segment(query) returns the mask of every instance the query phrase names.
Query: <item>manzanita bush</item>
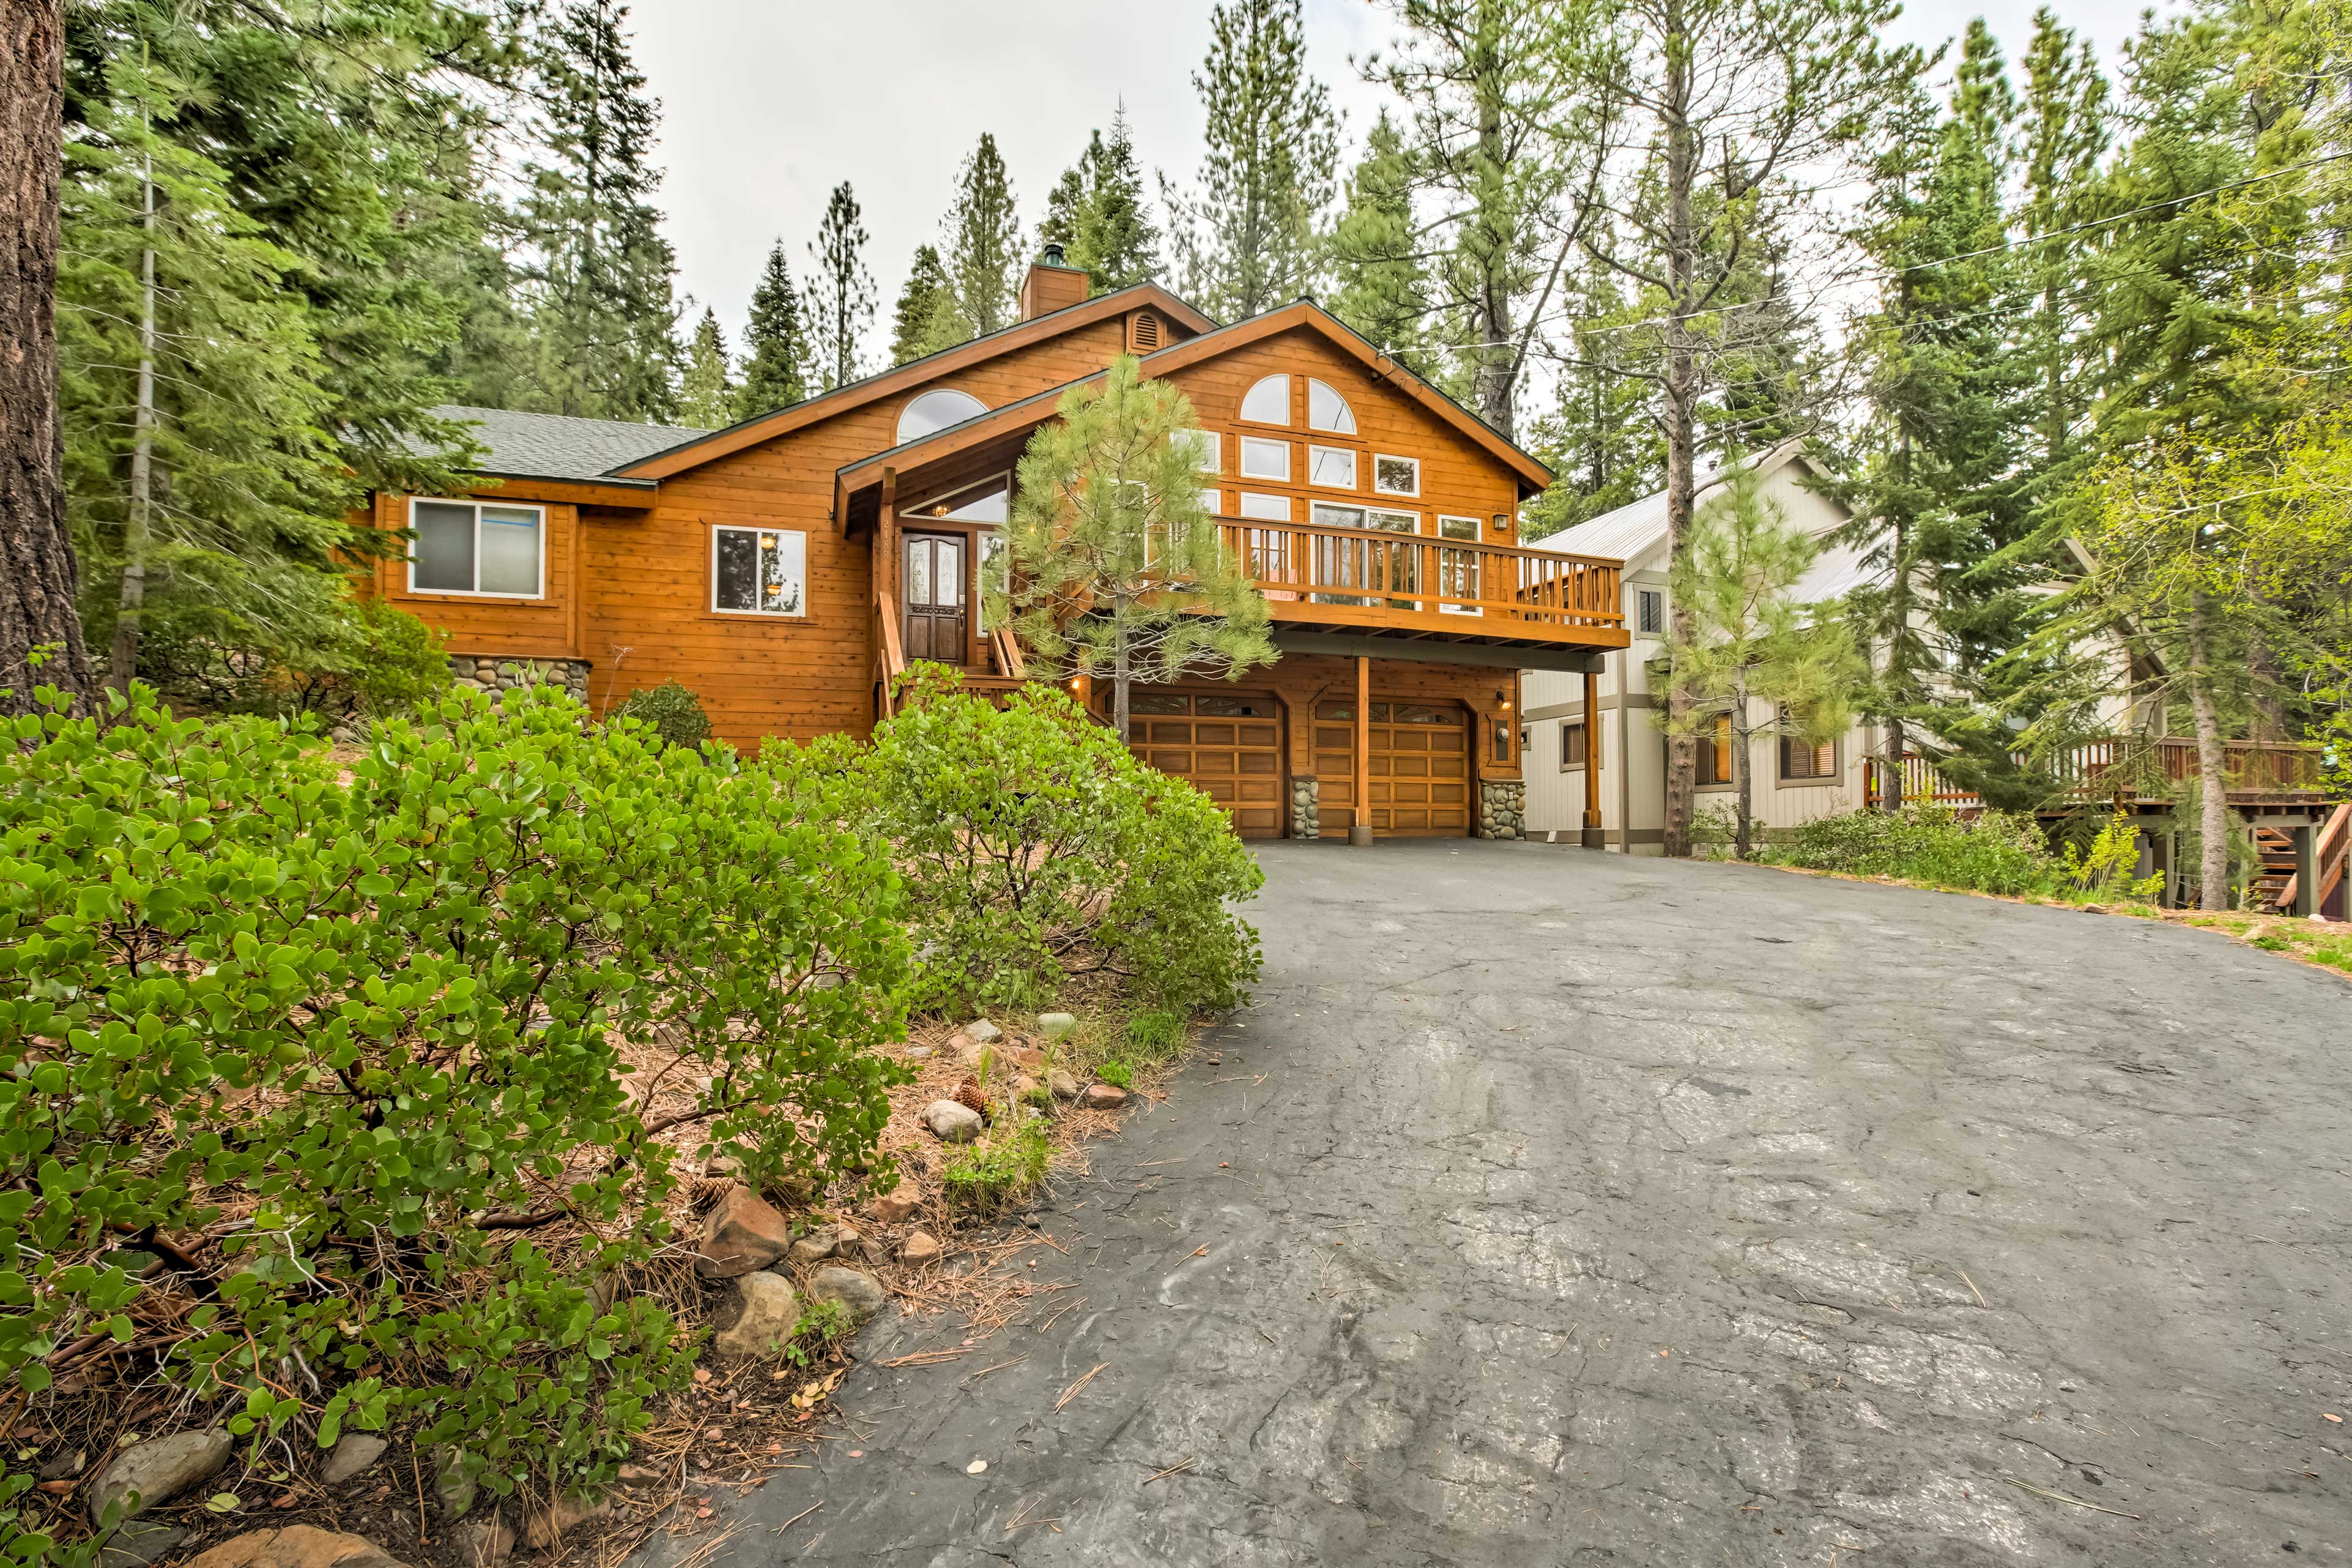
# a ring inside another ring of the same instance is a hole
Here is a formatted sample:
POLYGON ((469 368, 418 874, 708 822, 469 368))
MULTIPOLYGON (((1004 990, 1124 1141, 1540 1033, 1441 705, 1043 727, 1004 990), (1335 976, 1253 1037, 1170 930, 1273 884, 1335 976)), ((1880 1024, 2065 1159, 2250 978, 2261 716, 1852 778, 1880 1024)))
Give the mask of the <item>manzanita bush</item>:
MULTIPOLYGON (((493 1490, 572 1489, 605 1479, 651 1398, 690 1374, 694 1346, 655 1302, 598 1286, 666 1245, 671 1154, 632 1096, 617 1042, 658 1037, 688 1058, 688 1125, 762 1185, 871 1163, 898 1068, 871 1047, 899 1036, 910 969, 903 889, 887 851, 854 829, 860 785, 834 758, 780 745, 747 766, 723 749, 665 746, 634 721, 596 727, 570 699, 542 689, 446 700, 424 717, 379 724, 344 782, 311 738, 269 722, 176 720, 143 692, 97 719, 50 712, 8 721, 0 752, 0 1406, 46 1401, 102 1335, 257 1441, 295 1431, 321 1447, 350 1427, 400 1427, 452 1451, 493 1490)), ((16 1473, 0 1479, 0 1552, 86 1562, 96 1541, 53 1542, 16 1473)))
POLYGON ((854 762, 872 829, 891 841, 912 893, 911 916, 922 953, 917 993, 924 1005, 950 1010, 975 1005, 1033 1006, 1047 1003, 1070 973, 1107 971, 1144 1004, 1181 1012, 1235 1005, 1261 968, 1256 931, 1230 907, 1256 894, 1264 876, 1221 809, 1193 784, 1148 767, 1060 689, 1023 687, 998 705, 957 692, 953 676, 927 671, 911 680, 905 707, 876 728, 871 747, 854 762))

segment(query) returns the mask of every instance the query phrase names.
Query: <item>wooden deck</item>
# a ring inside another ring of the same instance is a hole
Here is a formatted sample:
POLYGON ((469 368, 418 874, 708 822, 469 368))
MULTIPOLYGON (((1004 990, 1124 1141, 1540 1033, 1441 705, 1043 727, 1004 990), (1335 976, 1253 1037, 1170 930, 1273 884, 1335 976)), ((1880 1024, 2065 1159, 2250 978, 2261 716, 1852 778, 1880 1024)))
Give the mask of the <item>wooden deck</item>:
POLYGON ((1275 621, 1409 641, 1428 639, 1524 646, 1617 647, 1627 647, 1621 597, 1622 562, 1413 533, 1220 517, 1224 542, 1258 584, 1275 621))
MULTIPOLYGON (((2126 735, 2100 738, 2076 745, 2057 758, 2052 770, 2068 795, 2079 800, 2108 801, 2131 808, 2168 806, 2176 802, 2179 786, 2199 774, 2198 745, 2192 738, 2126 735)), ((2307 809, 2326 803, 2320 749, 2305 743, 2260 741, 2225 742, 2227 797, 2232 807, 2307 809)), ((1948 781, 1927 758, 1913 753, 1903 758, 1902 799, 1963 809, 1982 805, 1981 797, 1948 781)), ((1870 798, 1877 799, 1883 760, 1873 759, 1870 798)))

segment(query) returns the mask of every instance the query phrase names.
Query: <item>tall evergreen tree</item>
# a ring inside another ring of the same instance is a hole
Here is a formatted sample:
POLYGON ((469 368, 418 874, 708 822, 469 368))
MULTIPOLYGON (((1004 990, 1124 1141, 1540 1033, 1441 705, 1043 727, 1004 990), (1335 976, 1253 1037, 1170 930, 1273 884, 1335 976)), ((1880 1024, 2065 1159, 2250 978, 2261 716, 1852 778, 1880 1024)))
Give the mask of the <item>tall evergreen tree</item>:
POLYGON ((893 365, 903 364, 970 339, 974 335, 959 301, 952 282, 936 247, 928 244, 917 246, 910 269, 894 311, 893 365))
POLYGON ((1094 133, 1085 161, 1087 174, 1085 200, 1077 210, 1067 259, 1088 271, 1092 292, 1098 294, 1134 286, 1158 277, 1160 270, 1160 231, 1151 219, 1140 166, 1135 153, 1131 129, 1122 102, 1116 108, 1108 137, 1094 133))
POLYGON ((1005 166, 992 134, 984 132, 961 169, 955 201, 943 225, 949 242, 943 259, 957 302, 975 334, 994 332, 1016 321, 1020 266, 1017 205, 1005 166))
POLYGON ((2026 83, 2019 115, 2023 194, 2018 226, 2030 244, 2025 250, 2036 299, 2024 342, 2039 377, 2039 461, 2045 469, 2060 467, 2073 455, 2088 393, 2078 306, 2071 293, 2080 251, 2045 238, 2086 218, 2094 178, 2107 144, 2108 87, 2087 42, 2078 40, 2046 6, 2035 13, 2033 37, 2022 60, 2026 83))
POLYGON ((542 116, 543 158, 531 162, 519 216, 530 259, 524 269, 536 355, 529 404, 551 412, 624 419, 667 420, 676 409, 675 258, 651 200, 660 177, 650 158, 660 110, 632 60, 624 29, 628 8, 617 0, 564 0, 531 35, 530 73, 542 116))
POLYGON ((1596 517, 1657 490, 1663 472, 1663 446, 1655 417, 1654 388, 1645 378, 1621 374, 1614 369, 1620 341, 1643 311, 1640 300, 1629 300, 1615 271, 1588 257, 1562 280, 1562 312, 1567 323, 1553 352, 1559 366, 1554 409, 1536 424, 1533 448, 1559 476, 1544 495, 1523 510, 1522 532, 1538 539, 1596 517))
POLYGON ((1345 205, 1331 236, 1330 258, 1334 285, 1329 302, 1332 312, 1381 349, 1424 374, 1431 374, 1426 353, 1433 307, 1429 263, 1412 206, 1418 163, 1399 127, 1384 108, 1368 136, 1366 153, 1348 175, 1345 205))
POLYGON ((791 277, 783 242, 779 238, 772 246, 751 299, 745 341, 745 365, 735 405, 741 417, 757 416, 803 400, 808 395, 812 350, 803 300, 791 277))
POLYGON ((716 310, 707 308, 688 343, 680 388, 678 416, 688 427, 719 429, 734 422, 735 386, 731 363, 716 310))
POLYGON ((1212 9, 1212 45, 1192 82, 1207 110, 1206 149, 1192 197, 1166 193, 1175 221, 1172 231, 1185 295, 1215 317, 1235 321, 1287 303, 1310 290, 1319 265, 1321 216, 1333 199, 1338 162, 1338 126, 1326 87, 1307 71, 1301 0, 1234 0, 1212 9))
POLYGON ((864 255, 869 238, 851 184, 845 180, 833 191, 815 240, 808 247, 816 268, 803 300, 808 317, 813 364, 822 390, 829 392, 858 378, 861 340, 875 309, 875 284, 864 255))

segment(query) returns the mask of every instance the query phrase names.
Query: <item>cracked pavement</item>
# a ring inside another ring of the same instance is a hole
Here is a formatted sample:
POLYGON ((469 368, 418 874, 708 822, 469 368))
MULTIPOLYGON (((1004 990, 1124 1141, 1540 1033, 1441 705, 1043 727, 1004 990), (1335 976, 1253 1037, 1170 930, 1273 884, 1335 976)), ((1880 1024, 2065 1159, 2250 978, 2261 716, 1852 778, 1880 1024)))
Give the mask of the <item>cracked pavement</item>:
MULTIPOLYGON (((2352 1565, 2351 989, 2340 979, 2195 930, 1895 888, 1535 845, 1450 841, 1263 845, 1265 981, 1183 1074, 1044 1202, 1036 1279, 1065 1285, 960 1361, 891 1371, 880 1360, 960 1342, 955 1316, 877 1320, 839 1394, 857 1434, 729 1508, 740 1529, 707 1568, 780 1562, 877 1564, 2242 1563, 2293 1554, 2352 1565)), ((699 1542, 657 1537, 642 1561, 677 1563, 699 1542)))

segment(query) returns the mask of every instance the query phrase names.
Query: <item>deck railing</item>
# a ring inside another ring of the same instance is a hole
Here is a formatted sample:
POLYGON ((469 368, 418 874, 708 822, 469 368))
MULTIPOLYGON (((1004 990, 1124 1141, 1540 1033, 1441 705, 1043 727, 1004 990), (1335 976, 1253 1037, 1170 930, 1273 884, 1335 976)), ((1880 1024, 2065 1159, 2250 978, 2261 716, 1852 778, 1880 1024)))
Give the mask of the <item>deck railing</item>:
POLYGON ((1443 617, 1563 626, 1621 627, 1620 562, 1427 535, 1319 525, 1220 518, 1223 539, 1270 601, 1368 607, 1390 611, 1400 618, 1443 617))
MULTIPOLYGON (((2192 738, 2121 735, 2079 742, 2053 759, 2048 769, 2066 795, 2095 799, 2116 797, 2151 802, 2174 796, 2179 784, 2199 774, 2197 744, 2192 738)), ((2315 793, 2322 789, 2322 758, 2319 747, 2294 742, 2246 741, 2225 742, 2225 777, 2228 794, 2233 798, 2315 793)), ((1909 752, 1901 761, 1901 798, 1906 803, 1924 803, 1960 809, 1983 805, 1980 796, 1948 780, 1928 758, 1909 752)), ((1886 760, 1874 757, 1866 762, 1866 798, 1875 804, 1886 798, 1886 760)), ((2012 759, 2021 766, 2028 766, 2029 757, 2021 752, 2012 759)))

